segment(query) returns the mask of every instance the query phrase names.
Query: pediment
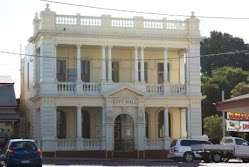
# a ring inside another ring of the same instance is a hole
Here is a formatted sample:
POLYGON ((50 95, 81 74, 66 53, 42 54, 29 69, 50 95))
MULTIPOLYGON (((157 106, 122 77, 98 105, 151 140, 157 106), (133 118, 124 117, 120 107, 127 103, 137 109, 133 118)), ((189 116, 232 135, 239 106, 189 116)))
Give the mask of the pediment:
POLYGON ((106 95, 106 96, 119 97, 134 97, 141 96, 145 96, 144 94, 138 91, 131 88, 126 87, 122 87, 124 88, 121 88, 117 90, 110 92, 107 94, 106 95))

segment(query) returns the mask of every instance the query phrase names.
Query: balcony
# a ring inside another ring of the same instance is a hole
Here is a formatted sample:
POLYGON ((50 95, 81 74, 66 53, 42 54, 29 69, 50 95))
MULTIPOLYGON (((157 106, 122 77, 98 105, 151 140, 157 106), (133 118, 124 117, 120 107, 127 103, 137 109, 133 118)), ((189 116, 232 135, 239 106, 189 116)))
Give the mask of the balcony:
POLYGON ((58 82, 56 85, 58 94, 71 95, 76 95, 74 94, 80 95, 95 96, 99 96, 105 94, 105 92, 108 92, 112 90, 118 89, 122 87, 126 86, 145 94, 149 96, 162 96, 166 94, 167 95, 184 95, 186 92, 186 88, 184 84, 170 84, 166 85, 158 84, 151 84, 131 83, 87 83, 67 82, 58 82))

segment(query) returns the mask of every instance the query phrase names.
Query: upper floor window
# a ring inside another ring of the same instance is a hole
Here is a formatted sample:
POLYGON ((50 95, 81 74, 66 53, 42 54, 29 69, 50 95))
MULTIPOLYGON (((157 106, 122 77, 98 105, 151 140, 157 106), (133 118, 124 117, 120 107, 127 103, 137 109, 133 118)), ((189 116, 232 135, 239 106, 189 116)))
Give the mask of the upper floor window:
POLYGON ((57 60, 57 80, 60 82, 65 82, 66 80, 66 60, 57 60))
MULTIPOLYGON (((147 68, 148 70, 147 66, 147 62, 145 62, 144 65, 144 79, 148 84, 148 75, 147 68)), ((139 61, 138 63, 138 78, 140 82, 141 80, 141 65, 139 61)))
MULTIPOLYGON (((157 66, 158 80, 158 84, 162 84, 164 81, 164 63, 158 63, 157 66)), ((169 63, 167 64, 168 70, 168 83, 170 80, 169 81, 170 78, 170 70, 169 72, 170 68, 170 64, 169 63)))
POLYGON ((112 62, 112 78, 113 82, 119 82, 119 62, 112 62))
POLYGON ((81 78, 83 82, 90 82, 90 61, 81 61, 81 78))

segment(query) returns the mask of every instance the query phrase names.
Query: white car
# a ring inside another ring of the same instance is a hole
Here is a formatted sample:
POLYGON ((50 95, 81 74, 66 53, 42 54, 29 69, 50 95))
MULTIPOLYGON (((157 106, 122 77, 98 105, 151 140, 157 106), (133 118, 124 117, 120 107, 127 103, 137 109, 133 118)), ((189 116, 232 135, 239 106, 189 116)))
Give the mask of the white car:
POLYGON ((212 143, 206 140, 198 139, 185 139, 181 138, 179 139, 175 139, 171 144, 168 156, 169 159, 172 159, 178 161, 192 162, 195 159, 201 159, 202 157, 198 154, 193 153, 191 150, 191 145, 209 144, 213 144, 212 143))

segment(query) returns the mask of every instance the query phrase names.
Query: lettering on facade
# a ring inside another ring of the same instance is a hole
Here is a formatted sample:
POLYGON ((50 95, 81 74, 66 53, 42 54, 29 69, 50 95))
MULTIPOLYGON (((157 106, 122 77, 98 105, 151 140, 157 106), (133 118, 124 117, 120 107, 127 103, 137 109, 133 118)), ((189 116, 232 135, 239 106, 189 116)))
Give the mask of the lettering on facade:
POLYGON ((136 99, 110 99, 112 100, 108 100, 108 102, 115 106, 137 106, 138 104, 138 100, 136 99))

